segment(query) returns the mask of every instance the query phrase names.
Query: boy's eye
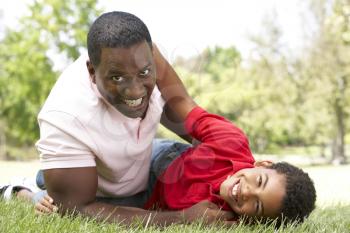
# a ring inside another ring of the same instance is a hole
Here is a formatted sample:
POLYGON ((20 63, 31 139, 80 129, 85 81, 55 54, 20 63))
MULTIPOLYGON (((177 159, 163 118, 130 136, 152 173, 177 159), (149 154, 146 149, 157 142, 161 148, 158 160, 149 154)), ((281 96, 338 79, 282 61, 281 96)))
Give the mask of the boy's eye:
POLYGON ((262 183, 262 176, 259 176, 258 181, 258 186, 260 187, 262 183))
POLYGON ((147 69, 143 70, 140 74, 141 76, 145 76, 149 75, 150 71, 150 69, 147 69))
POLYGON ((259 212, 259 202, 257 200, 256 205, 256 214, 260 213, 259 212))
POLYGON ((123 79, 123 77, 121 76, 112 76, 111 79, 116 82, 121 82, 123 79))

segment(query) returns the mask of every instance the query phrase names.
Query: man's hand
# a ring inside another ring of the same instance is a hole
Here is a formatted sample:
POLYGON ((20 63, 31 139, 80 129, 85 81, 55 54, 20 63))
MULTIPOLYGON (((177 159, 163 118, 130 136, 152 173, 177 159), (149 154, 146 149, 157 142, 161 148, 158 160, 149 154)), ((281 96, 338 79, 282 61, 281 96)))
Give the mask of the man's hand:
POLYGON ((203 219, 205 223, 210 224, 214 223, 218 221, 223 221, 227 223, 231 222, 230 221, 234 216, 233 212, 229 211, 224 211, 220 209, 217 205, 211 202, 206 200, 198 203, 187 209, 183 210, 184 220, 187 224, 188 223, 195 221, 199 219, 203 219))

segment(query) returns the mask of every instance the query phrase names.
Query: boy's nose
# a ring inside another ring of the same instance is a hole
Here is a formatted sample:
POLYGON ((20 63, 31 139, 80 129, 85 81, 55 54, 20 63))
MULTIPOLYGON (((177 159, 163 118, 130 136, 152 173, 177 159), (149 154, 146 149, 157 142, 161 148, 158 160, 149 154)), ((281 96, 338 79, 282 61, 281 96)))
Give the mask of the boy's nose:
POLYGON ((249 198, 253 195, 253 191, 252 191, 250 186, 249 185, 245 185, 247 186, 243 189, 242 188, 241 194, 242 196, 242 200, 245 201, 249 200, 249 198))
POLYGON ((250 195, 248 194, 250 193, 245 193, 241 195, 243 196, 242 197, 243 201, 247 201, 248 200, 250 195))

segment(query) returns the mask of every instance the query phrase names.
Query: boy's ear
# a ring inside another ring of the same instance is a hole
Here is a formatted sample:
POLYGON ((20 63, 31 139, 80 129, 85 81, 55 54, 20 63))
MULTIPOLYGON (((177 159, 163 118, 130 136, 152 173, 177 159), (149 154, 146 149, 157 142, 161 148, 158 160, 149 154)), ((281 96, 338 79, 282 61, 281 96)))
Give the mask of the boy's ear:
POLYGON ((273 163, 272 161, 268 160, 263 160, 261 161, 256 161, 254 164, 255 167, 268 167, 272 165, 273 163))
POLYGON ((96 81, 95 70, 92 64, 88 59, 86 62, 86 64, 89 74, 90 78, 93 83, 96 84, 96 81))

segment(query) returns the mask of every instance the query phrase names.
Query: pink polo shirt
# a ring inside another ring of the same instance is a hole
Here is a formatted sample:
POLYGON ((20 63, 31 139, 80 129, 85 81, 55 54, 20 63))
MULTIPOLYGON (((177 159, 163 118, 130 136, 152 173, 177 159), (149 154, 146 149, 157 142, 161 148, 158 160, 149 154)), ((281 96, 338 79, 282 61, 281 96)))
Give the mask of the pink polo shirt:
POLYGON ((38 120, 40 128, 40 138, 36 144, 40 157, 42 169, 86 167, 96 167, 98 174, 98 187, 97 196, 120 197, 132 195, 145 189, 147 184, 149 174, 152 145, 163 108, 164 102, 157 87, 153 90, 145 118, 127 118, 104 100, 99 93, 95 85, 90 80, 86 65, 87 55, 82 55, 62 73, 53 88, 38 116, 38 120))

